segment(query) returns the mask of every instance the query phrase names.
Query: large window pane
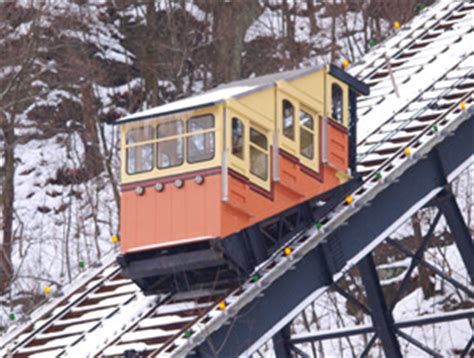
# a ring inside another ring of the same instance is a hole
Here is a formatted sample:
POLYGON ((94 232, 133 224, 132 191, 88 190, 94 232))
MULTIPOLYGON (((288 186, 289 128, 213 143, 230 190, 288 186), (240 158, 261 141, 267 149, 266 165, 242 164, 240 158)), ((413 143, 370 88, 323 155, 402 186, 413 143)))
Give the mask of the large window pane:
POLYGON ((257 145, 258 146, 263 149, 267 150, 268 143, 265 135, 258 131, 253 128, 250 128, 250 142, 257 145))
MULTIPOLYGON (((164 169, 181 165, 184 160, 184 138, 176 138, 159 142, 156 146, 157 150, 157 165, 159 169, 164 169)), ((184 134, 184 126, 181 120, 162 123, 157 126, 157 135, 158 139, 184 134)))
POLYGON ((336 121, 342 123, 343 119, 342 117, 343 113, 343 95, 342 88, 337 84, 332 84, 332 118, 336 121))
MULTIPOLYGON (((128 174, 136 174, 151 171, 153 164, 153 144, 147 144, 145 145, 134 146, 126 149, 126 170, 128 174)), ((126 132, 126 144, 128 145, 153 140, 153 127, 149 126, 142 126, 140 127, 132 128, 126 132)))
POLYGON ((314 128, 314 121, 312 116, 308 113, 303 110, 300 110, 300 154, 309 159, 314 159, 314 133, 312 132, 314 128))
POLYGON ((126 144, 130 144, 147 141, 154 139, 153 131, 153 127, 149 126, 142 126, 140 127, 132 128, 127 131, 126 138, 126 144))
POLYGON ((232 121, 232 154, 241 159, 244 159, 244 126, 241 120, 233 116, 232 121))
POLYGON ((288 138, 294 140, 295 127, 294 120, 294 108, 292 104, 288 101, 287 100, 283 100, 283 135, 288 138))
POLYGON ((176 121, 171 121, 159 124, 157 127, 157 138, 159 139, 177 135, 184 134, 184 126, 183 121, 179 120, 174 120, 176 121))
POLYGON ((148 144, 144 145, 127 148, 126 152, 127 160, 127 174, 134 174, 146 172, 152 170, 153 162, 153 144, 148 144))
POLYGON ((214 128, 214 117, 211 115, 206 115, 204 116, 194 117, 189 119, 187 124, 188 126, 187 130, 190 132, 205 130, 214 128))
MULTIPOLYGON (((214 132, 210 132, 192 135, 187 138, 187 161, 190 163, 200 162, 212 159, 214 156, 215 147, 214 132)), ((210 115, 205 116, 195 117, 188 120, 188 133, 194 133, 192 132, 202 131, 214 128, 214 118, 210 115)))
POLYGON ((308 113, 303 110, 300 110, 300 124, 305 127, 312 130, 314 129, 314 124, 313 117, 308 113))
POLYGON ((302 128, 301 127, 300 136, 300 151, 301 155, 302 155, 309 159, 313 159, 314 157, 314 137, 313 133, 302 128))
POLYGON ((255 147, 251 146, 250 149, 250 172, 254 175, 266 181, 268 177, 268 155, 255 147))
POLYGON ((264 134, 253 128, 250 128, 250 143, 251 141, 250 150, 250 172, 261 179, 266 181, 268 177, 268 155, 266 152, 268 148, 268 142, 266 137, 264 134))

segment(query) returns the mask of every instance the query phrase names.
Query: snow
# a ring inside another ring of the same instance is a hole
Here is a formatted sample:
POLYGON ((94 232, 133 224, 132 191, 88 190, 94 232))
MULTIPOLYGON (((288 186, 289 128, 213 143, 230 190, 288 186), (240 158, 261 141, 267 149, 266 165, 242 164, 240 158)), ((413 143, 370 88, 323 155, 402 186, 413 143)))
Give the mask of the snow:
POLYGON ((196 318, 191 316, 168 315, 164 315, 166 316, 161 316, 150 318, 148 318, 140 322, 139 325, 140 328, 150 328, 158 326, 168 325, 176 323, 189 322, 196 318))
POLYGON ((131 342, 140 340, 144 340, 153 338, 157 338, 170 337, 180 332, 176 329, 172 330, 167 330, 156 328, 148 330, 143 330, 127 333, 122 336, 121 341, 124 342, 131 342))
MULTIPOLYGON (((366 115, 360 117, 358 124, 358 136, 361 140, 365 138, 394 114, 403 109, 405 105, 427 90, 432 84, 436 84, 435 88, 441 88, 448 87, 452 84, 452 80, 445 83, 440 82, 436 83, 440 76, 448 72, 453 65, 469 54, 470 50, 463 41, 453 44, 448 51, 438 55, 436 60, 411 77, 406 83, 401 83, 396 80, 399 89, 400 97, 398 98, 395 93, 387 95, 383 104, 375 107, 366 115)), ((390 87, 392 82, 388 76, 373 88, 375 89, 380 86, 385 86, 390 87)), ((472 32, 465 35, 467 43, 474 42, 474 35, 472 32)))
MULTIPOLYGON (((154 306, 158 298, 153 296, 145 297, 139 292, 133 301, 124 306, 121 306, 118 312, 102 322, 100 326, 93 331, 86 335, 84 339, 78 344, 66 350, 66 356, 75 357, 88 357, 92 351, 96 352, 103 348, 104 344, 112 342, 117 335, 135 322, 146 312, 152 307, 154 306)), ((137 347, 138 347, 138 344, 133 344, 137 347)))

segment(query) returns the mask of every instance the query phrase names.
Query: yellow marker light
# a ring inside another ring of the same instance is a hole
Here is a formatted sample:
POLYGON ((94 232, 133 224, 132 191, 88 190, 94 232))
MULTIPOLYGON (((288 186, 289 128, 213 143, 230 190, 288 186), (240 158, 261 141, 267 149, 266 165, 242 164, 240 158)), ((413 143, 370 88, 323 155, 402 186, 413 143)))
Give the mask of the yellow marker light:
POLYGON ((461 110, 465 110, 466 109, 466 105, 464 101, 462 102, 461 102, 459 106, 461 110))
POLYGON ((49 286, 45 286, 43 289, 43 292, 47 295, 49 295, 51 292, 51 288, 49 286))
POLYGON ((344 59, 342 63, 344 69, 348 68, 350 64, 350 61, 348 59, 344 59))
POLYGON ((399 21, 395 21, 393 25, 395 29, 399 29, 400 27, 400 22, 399 21))
POLYGON ((218 303, 218 307, 220 311, 221 310, 222 311, 226 309, 227 305, 225 301, 222 301, 218 303))
POLYGON ((353 201, 353 197, 349 195, 349 196, 346 197, 346 202, 347 204, 351 204, 353 201))
POLYGON ((115 244, 116 244, 120 241, 118 236, 117 235, 113 235, 111 238, 112 243, 115 244))
POLYGON ((406 156, 410 156, 411 154, 411 149, 409 148, 405 148, 404 153, 406 156))
POLYGON ((293 250, 292 249, 290 246, 286 246, 288 247, 285 247, 283 251, 286 256, 287 256, 291 255, 293 250))

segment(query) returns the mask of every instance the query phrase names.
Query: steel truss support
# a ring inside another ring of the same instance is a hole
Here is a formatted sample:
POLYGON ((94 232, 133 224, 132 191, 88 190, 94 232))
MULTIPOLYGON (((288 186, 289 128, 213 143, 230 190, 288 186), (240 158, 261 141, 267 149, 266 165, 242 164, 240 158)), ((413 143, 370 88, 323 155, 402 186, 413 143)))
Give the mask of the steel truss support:
POLYGON ((381 340, 383 344, 383 349, 386 357, 402 357, 400 347, 396 335, 393 318, 386 304, 382 288, 380 284, 371 252, 368 255, 359 262, 358 266, 367 295, 367 299, 371 312, 372 321, 377 335, 381 340))
POLYGON ((465 266, 472 282, 474 283, 474 246, 470 231, 464 220, 460 209, 452 192, 447 190, 445 190, 438 195, 438 200, 436 201, 448 224, 465 266))
POLYGON ((445 274, 442 270, 422 259, 418 257, 398 241, 390 238, 386 241, 408 256, 410 256, 420 264, 426 267, 441 277, 445 280, 450 283, 456 288, 466 293, 469 297, 474 297, 474 292, 469 288, 464 285, 453 278, 445 274))
POLYGON ((466 345, 462 353, 461 354, 461 358, 467 357, 470 349, 474 344, 474 333, 471 337, 471 338, 466 345))
MULTIPOLYGON (((394 323, 397 333, 402 329, 417 327, 455 321, 455 320, 470 319, 474 319, 474 309, 465 309, 437 314, 427 315, 411 319, 395 322, 394 323)), ((322 331, 311 333, 304 333, 292 336, 289 342, 292 345, 308 343, 332 339, 336 339, 375 332, 375 327, 368 325, 361 325, 350 328, 346 328, 342 330, 322 331)))
POLYGON ((343 288, 336 283, 334 283, 331 288, 335 289, 338 293, 354 304, 366 314, 370 315, 371 313, 369 309, 352 295, 344 290, 343 288))
POLYGON ((414 270, 418 265, 423 253, 427 246, 439 221, 441 216, 441 212, 438 212, 433 220, 427 233, 423 238, 418 248, 414 254, 409 266, 400 284, 390 305, 390 309, 392 312, 396 304, 399 300, 411 278, 411 276, 414 270))
POLYGON ((289 341, 291 334, 290 329, 290 325, 287 325, 274 336, 273 339, 274 350, 276 358, 290 358, 292 357, 291 353, 291 349, 289 341))
POLYGON ((310 356, 300 349, 294 345, 290 341, 291 336, 290 325, 288 325, 278 332, 278 333, 274 335, 273 339, 274 350, 276 358, 289 358, 293 357, 292 351, 298 357, 306 358, 310 358, 310 356))

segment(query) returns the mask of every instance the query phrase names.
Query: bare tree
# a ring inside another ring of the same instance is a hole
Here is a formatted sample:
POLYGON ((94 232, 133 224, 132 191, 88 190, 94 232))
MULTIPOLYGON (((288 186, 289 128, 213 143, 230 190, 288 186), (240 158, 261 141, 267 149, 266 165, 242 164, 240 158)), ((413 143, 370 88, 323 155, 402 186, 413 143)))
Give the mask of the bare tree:
POLYGON ((6 288, 10 280, 12 271, 11 258, 13 239, 13 231, 15 188, 14 182, 15 172, 15 150, 16 142, 15 129, 17 118, 32 100, 33 92, 27 79, 35 69, 35 61, 37 57, 38 43, 38 37, 36 36, 37 22, 41 13, 41 10, 31 12, 17 6, 13 3, 0 3, 0 21, 3 25, 0 29, 0 38, 5 39, 0 46, 1 55, 0 64, 0 117, 0 129, 3 139, 3 157, 4 166, 1 172, 3 185, 2 202, 2 220, 3 242, 0 248, 0 267, 4 272, 4 279, 0 284, 0 291, 6 288), (26 33, 15 33, 14 28, 19 26, 19 24, 23 24, 27 30, 26 33))

